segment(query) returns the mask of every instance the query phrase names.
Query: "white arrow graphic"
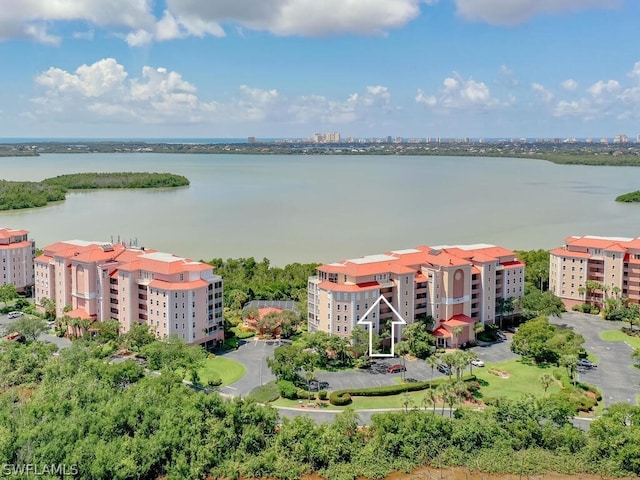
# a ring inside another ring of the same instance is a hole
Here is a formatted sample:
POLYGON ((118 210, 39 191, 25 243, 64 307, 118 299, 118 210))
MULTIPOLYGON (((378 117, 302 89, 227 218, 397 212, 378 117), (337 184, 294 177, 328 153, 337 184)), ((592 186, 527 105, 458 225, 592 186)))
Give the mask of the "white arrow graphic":
POLYGON ((395 325, 406 325, 407 323, 402 317, 383 295, 380 296, 365 313, 361 319, 356 323, 359 325, 369 325, 369 357, 394 357, 395 339, 395 325), (391 331, 391 349, 390 354, 384 354, 380 353, 376 354, 373 353, 373 328, 371 328, 373 322, 369 320, 366 320, 369 314, 377 307, 382 300, 391 310, 397 320, 392 320, 391 331))

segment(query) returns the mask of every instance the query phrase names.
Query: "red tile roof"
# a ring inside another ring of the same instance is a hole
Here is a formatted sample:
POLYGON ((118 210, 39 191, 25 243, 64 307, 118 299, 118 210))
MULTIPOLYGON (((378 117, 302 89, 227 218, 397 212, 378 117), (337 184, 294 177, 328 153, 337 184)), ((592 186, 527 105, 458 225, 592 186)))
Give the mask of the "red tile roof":
POLYGON ((550 254, 557 256, 562 256, 572 258, 590 258, 592 255, 586 252, 574 251, 570 251, 562 247, 560 247, 550 251, 550 254))
POLYGON ((444 338, 451 338, 452 334, 443 327, 438 327, 432 332, 435 337, 444 338))
POLYGON ((319 283, 319 288, 330 291, 351 292, 357 292, 361 291, 378 289, 382 286, 377 282, 369 282, 358 284, 339 284, 332 282, 324 281, 319 283))
POLYGON ((168 290, 172 291, 177 290, 189 290, 203 288, 208 286, 209 284, 207 281, 200 279, 188 282, 166 282, 159 280, 152 280, 148 285, 153 288, 157 288, 161 290, 168 290))
POLYGON ((82 319, 95 319, 95 315, 91 315, 83 308, 77 308, 75 309, 70 311, 65 314, 67 316, 71 318, 82 319))

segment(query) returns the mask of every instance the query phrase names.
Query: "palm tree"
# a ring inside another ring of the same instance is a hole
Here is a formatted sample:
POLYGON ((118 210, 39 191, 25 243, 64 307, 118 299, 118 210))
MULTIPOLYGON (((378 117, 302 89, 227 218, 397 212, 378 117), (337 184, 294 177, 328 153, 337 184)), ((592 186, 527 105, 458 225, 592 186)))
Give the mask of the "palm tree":
POLYGON ((479 359, 477 358, 479 358, 476 352, 472 350, 468 350, 464 352, 466 359, 467 365, 469 366, 471 376, 473 373, 473 366, 472 362, 479 359))
POLYGON ((548 373, 543 373, 539 378, 539 380, 543 387, 545 397, 549 387, 552 385, 555 380, 553 376, 552 375, 548 373))
POLYGON ((459 347, 458 342, 459 335, 463 332, 463 328, 459 326, 453 329, 453 333, 454 335, 456 348, 458 348, 459 347))
POLYGON ((426 360, 427 365, 431 367, 432 374, 431 379, 431 388, 434 378, 434 370, 435 368, 440 362, 439 358, 435 355, 430 355, 426 360))

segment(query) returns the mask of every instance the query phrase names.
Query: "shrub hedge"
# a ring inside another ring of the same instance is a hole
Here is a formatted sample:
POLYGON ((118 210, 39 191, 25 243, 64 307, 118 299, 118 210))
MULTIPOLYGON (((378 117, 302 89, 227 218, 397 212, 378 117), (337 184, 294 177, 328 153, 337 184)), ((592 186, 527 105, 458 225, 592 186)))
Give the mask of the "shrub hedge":
MULTIPOLYGON (((350 403, 350 396, 386 396, 395 395, 406 392, 420 391, 428 388, 432 385, 437 385, 447 383, 448 379, 444 378, 431 381, 418 382, 367 388, 359 388, 339 390, 332 392, 329 397, 329 400, 332 405, 345 405, 350 403), (341 402, 345 393, 349 395, 349 402, 347 403, 334 403, 334 400, 341 402)), ((466 382, 476 380, 475 375, 465 375, 462 380, 466 382)))

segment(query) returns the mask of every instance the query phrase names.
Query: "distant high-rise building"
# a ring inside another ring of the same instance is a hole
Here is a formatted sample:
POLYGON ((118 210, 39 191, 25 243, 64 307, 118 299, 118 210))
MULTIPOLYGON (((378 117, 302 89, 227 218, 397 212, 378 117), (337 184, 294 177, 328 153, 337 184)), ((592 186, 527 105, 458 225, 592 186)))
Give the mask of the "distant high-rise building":
POLYGON ((254 136, 250 136, 249 138, 248 136, 248 142, 249 144, 253 144, 256 143, 256 138, 254 136))
POLYGON ((625 134, 619 134, 614 136, 613 143, 628 143, 629 141, 629 139, 627 135, 625 134))

